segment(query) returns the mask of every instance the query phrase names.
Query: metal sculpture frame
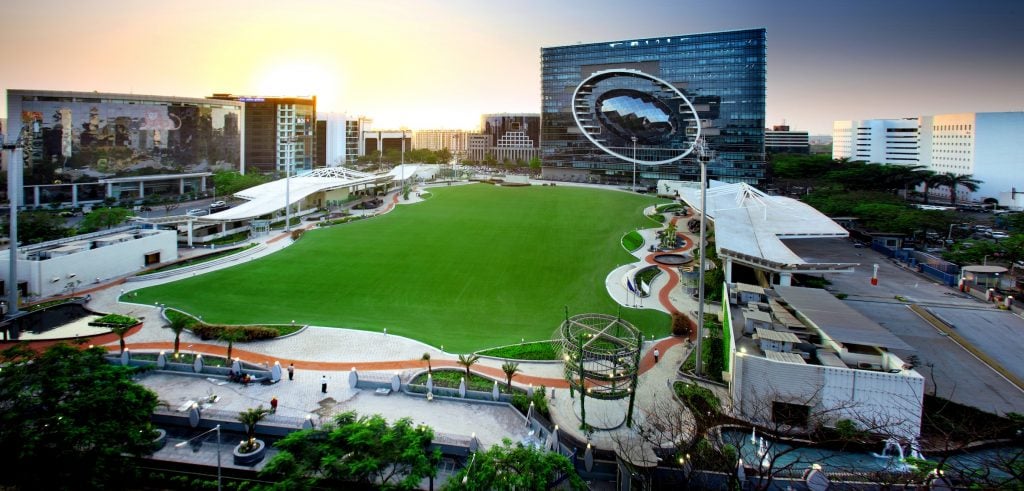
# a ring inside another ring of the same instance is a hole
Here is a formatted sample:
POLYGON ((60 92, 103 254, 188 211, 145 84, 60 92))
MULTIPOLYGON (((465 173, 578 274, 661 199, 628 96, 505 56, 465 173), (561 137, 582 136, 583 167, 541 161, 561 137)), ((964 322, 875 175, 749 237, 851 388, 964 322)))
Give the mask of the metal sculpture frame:
POLYGON ((701 122, 696 109, 688 98, 675 86, 664 80, 639 70, 627 69, 610 69, 596 72, 585 78, 575 89, 572 96, 573 109, 572 114, 577 127, 589 141, 608 154, 636 165, 661 165, 675 162, 689 155, 695 148, 696 141, 701 137, 702 131, 701 122), (645 161, 625 156, 600 143, 592 134, 590 129, 592 126, 581 120, 579 110, 585 107, 590 108, 585 98, 591 95, 594 88, 599 82, 616 77, 630 77, 646 80, 658 85, 663 92, 669 93, 682 100, 694 122, 696 130, 692 137, 687 137, 690 141, 688 147, 678 155, 671 158, 655 161, 645 161))
POLYGON ((582 424, 586 429, 585 397, 603 400, 620 400, 628 397, 629 401, 626 422, 627 426, 631 426, 633 409, 639 372, 643 339, 640 331, 630 323, 617 316, 595 313, 578 314, 569 318, 568 313, 556 333, 565 367, 565 375, 570 387, 570 394, 579 393, 582 424))

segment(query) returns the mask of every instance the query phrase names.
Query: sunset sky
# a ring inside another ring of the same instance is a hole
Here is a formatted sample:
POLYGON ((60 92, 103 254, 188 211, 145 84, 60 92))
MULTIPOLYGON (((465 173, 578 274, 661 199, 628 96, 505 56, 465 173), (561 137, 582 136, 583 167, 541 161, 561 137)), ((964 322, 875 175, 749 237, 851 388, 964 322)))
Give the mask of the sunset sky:
MULTIPOLYGON (((0 88, 92 91, 204 97, 216 92, 262 95, 318 95, 318 111, 342 111, 370 116, 376 128, 476 128, 481 112, 540 112, 540 47, 713 31, 765 27, 768 40, 767 125, 786 123, 814 134, 829 134, 833 119, 899 117, 951 112, 1024 111, 1024 1, 930 1, 862 0, 857 2, 736 0, 694 1, 536 1, 496 2, 484 0, 430 1, 377 0, 373 1, 300 0, 280 1, 177 0, 164 2, 4 0, 0 3, 0 44, 2 48, 0 88)), ((6 115, 6 98, 2 98, 0 112, 6 115)))

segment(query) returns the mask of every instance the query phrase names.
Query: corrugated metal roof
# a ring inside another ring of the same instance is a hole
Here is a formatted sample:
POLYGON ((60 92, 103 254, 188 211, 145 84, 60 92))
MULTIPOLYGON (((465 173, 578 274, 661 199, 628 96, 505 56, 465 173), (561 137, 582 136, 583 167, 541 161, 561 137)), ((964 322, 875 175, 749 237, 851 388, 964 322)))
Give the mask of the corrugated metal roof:
POLYGON ((765 358, 774 361, 791 363, 805 365, 806 361, 799 355, 794 353, 787 352, 765 351, 765 358))
POLYGON ((770 330, 771 329, 756 328, 756 337, 762 339, 773 341, 782 342, 799 343, 800 339, 794 334, 789 332, 770 330))
POLYGON ((778 295, 801 315, 807 319, 830 338, 840 343, 882 347, 891 349, 914 350, 909 345, 883 327, 848 306, 823 289, 775 285, 774 289, 778 295))

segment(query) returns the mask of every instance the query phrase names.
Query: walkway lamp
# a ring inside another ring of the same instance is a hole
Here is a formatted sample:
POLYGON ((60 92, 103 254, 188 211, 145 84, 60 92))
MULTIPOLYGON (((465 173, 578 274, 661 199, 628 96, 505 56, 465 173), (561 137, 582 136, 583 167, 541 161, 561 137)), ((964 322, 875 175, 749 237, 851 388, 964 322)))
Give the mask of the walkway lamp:
POLYGON ((217 424, 214 428, 182 442, 175 444, 175 448, 181 448, 193 441, 207 435, 212 432, 216 432, 217 436, 217 475, 218 491, 221 491, 222 487, 222 477, 221 472, 222 468, 221 463, 221 425, 217 424))

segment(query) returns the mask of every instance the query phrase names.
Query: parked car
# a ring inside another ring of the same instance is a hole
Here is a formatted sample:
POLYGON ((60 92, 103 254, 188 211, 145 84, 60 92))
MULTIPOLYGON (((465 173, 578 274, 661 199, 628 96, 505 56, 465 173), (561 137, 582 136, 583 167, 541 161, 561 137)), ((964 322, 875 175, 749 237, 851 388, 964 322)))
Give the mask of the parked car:
POLYGON ((205 209, 191 209, 186 212, 186 215, 191 216, 200 216, 209 214, 209 211, 205 209))
POLYGON ((1009 238, 1009 234, 1004 232, 990 232, 988 235, 990 238, 998 240, 1003 239, 1009 238))
POLYGON ((227 206, 225 201, 218 200, 213 202, 208 206, 211 208, 218 208, 227 206))

